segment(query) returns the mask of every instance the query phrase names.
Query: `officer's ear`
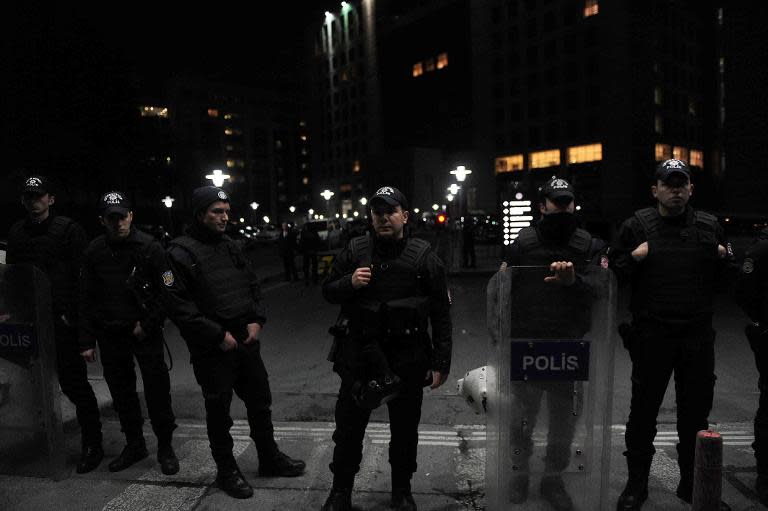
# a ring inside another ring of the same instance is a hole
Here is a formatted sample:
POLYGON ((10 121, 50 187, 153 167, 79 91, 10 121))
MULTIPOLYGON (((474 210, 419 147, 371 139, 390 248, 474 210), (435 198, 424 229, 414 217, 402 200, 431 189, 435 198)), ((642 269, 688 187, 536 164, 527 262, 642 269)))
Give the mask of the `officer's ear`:
POLYGON ((693 184, 689 182, 689 196, 693 196, 694 186, 693 184))
POLYGON ((658 189, 657 184, 655 184, 651 186, 651 193, 654 199, 656 199, 658 194, 658 189))
POLYGON ((55 196, 50 194, 48 194, 49 199, 48 202, 49 206, 53 205, 55 202, 55 196))
POLYGON ((409 211, 403 211, 404 224, 408 222, 409 215, 409 211))

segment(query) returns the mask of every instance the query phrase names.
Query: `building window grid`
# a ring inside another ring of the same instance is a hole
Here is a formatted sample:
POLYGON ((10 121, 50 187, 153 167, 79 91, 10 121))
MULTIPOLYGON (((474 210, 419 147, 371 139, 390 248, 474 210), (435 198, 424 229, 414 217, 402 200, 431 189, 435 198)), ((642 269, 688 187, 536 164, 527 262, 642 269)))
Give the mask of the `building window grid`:
POLYGON ((703 153, 701 150, 697 150, 691 149, 690 152, 690 158, 689 165, 699 167, 703 167, 703 153))
POLYGON ((551 167, 560 165, 560 149, 553 149, 551 150, 546 150, 529 153, 529 168, 533 169, 551 167))
POLYGON ((671 145, 667 144, 655 144, 655 161, 661 161, 672 158, 672 149, 671 145))
POLYGON ((690 162, 689 161, 689 152, 688 148, 683 147, 679 146, 674 146, 672 152, 673 158, 680 160, 686 163, 690 162))
POLYGON ((524 171, 524 158, 522 154, 516 154, 514 155, 504 156, 495 159, 495 173, 497 174, 509 172, 524 171))
POLYGON ((568 164, 574 164, 592 162, 602 160, 602 146, 601 142, 596 144, 591 144, 571 147, 567 149, 568 164))

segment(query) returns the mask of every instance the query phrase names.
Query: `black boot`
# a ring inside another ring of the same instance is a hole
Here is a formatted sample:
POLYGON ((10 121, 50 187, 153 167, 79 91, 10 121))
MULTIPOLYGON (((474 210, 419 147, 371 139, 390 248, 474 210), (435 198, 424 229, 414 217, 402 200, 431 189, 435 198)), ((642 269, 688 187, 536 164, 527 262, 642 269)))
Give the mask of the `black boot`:
POLYGON ((572 500, 566 490, 561 476, 557 475, 542 477, 540 484, 540 492, 542 496, 550 505, 555 511, 572 511, 574 508, 572 500))
POLYGON ((76 472, 79 474, 87 473, 95 469, 101 462, 104 456, 104 452, 100 444, 95 444, 97 445, 83 446, 80 460, 77 465, 76 472))
POLYGON ((179 461, 173 449, 171 442, 165 442, 158 443, 157 460, 160 464, 162 473, 166 475, 173 475, 179 472, 179 461))
POLYGON ((626 485, 617 502, 617 511, 639 511, 648 496, 648 480, 651 462, 651 458, 644 459, 642 458, 638 459, 627 457, 627 463, 629 475, 626 485))
POLYGON ((143 438, 141 441, 137 441, 129 442, 118 457, 108 464, 109 471, 114 472, 121 471, 148 457, 148 452, 143 438))
POLYGON ((217 472, 216 483, 220 489, 227 493, 230 497, 241 499, 245 499, 250 498, 253 494, 253 489, 242 474, 234 460, 218 465, 217 472))
POLYGON ((302 475, 306 466, 304 461, 291 458, 279 450, 270 459, 260 459, 259 466, 259 476, 266 477, 294 477, 302 475))
POLYGON ((352 491, 351 488, 339 488, 333 487, 327 499, 321 509, 321 511, 352 511, 351 500, 351 495, 352 491))
POLYGON ((391 495, 391 504, 392 508, 398 511, 417 511, 417 507, 412 495, 410 485, 407 486, 393 487, 391 495))

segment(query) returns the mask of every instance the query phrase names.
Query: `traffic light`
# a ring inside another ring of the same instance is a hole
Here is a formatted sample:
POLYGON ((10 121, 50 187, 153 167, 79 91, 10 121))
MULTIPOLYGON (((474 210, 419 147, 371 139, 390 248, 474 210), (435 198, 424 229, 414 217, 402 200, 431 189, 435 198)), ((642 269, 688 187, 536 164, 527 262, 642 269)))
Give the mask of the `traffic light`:
POLYGON ((445 225, 447 221, 447 217, 444 213, 440 213, 437 217, 437 224, 441 226, 443 226, 445 225))

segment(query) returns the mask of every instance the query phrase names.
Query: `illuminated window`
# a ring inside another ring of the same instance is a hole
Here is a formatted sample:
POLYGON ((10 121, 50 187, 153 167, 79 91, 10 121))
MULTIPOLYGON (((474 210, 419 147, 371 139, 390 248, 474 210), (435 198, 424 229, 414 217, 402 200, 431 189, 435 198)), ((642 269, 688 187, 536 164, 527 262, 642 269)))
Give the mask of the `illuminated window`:
POLYGON ((656 113, 654 121, 654 125, 655 133, 658 134, 662 134, 663 130, 663 119, 661 115, 656 113))
POLYGON ((654 103, 657 105, 662 105, 663 96, 662 93, 662 89, 659 87, 655 87, 654 90, 654 103))
POLYGON ((300 121, 299 122, 299 126, 302 127, 306 127, 306 122, 302 120, 300 121))
POLYGON ((224 131, 225 135, 231 136, 232 135, 242 135, 242 130, 237 128, 226 127, 224 131))
POLYGON ((524 170, 524 162, 522 153, 521 154, 513 155, 501 157, 495 159, 495 170, 496 174, 508 172, 520 171, 524 170))
POLYGON ((677 146, 673 146, 673 158, 683 161, 688 163, 689 159, 689 150, 686 148, 677 146))
POLYGON ((529 154, 529 164, 531 169, 542 168, 560 165, 560 151, 556 149, 554 150, 549 150, 534 152, 529 154))
POLYGON ((672 158, 672 150, 670 145, 666 144, 655 144, 655 161, 661 161, 672 158))
POLYGON ((446 53, 442 53, 438 55, 437 60, 437 70, 442 69, 448 66, 448 54, 446 53))
POLYGON ((168 118, 168 109, 164 107, 144 106, 139 106, 141 117, 153 117, 168 118))
POLYGON ((423 63, 419 62, 413 65, 412 76, 415 77, 421 76, 423 73, 423 69, 422 64, 423 63))
POLYGON ((425 68, 426 72, 430 72, 435 70, 435 60, 434 58, 430 58, 425 61, 425 68))
POLYGON ((699 167, 703 167, 703 152, 699 150, 695 150, 691 149, 690 152, 690 158, 689 165, 699 167))
POLYGON ((602 161, 602 144, 591 144, 589 145, 575 146, 568 148, 567 154, 569 164, 574 164, 597 161, 602 161))
POLYGON ((235 119, 239 118, 239 115, 234 113, 228 113, 224 114, 224 119, 227 120, 235 119))
POLYGON ((355 160, 353 163, 353 165, 352 169, 354 173, 359 173, 361 169, 360 161, 359 160, 355 160))
POLYGON ((226 166, 229 168, 234 168, 235 166, 235 160, 227 160, 226 162, 226 166))
POLYGON ((339 190, 342 192, 351 192, 352 190, 352 185, 347 183, 343 184, 342 183, 339 187, 339 190))
POLYGON ((598 0, 585 0, 584 15, 585 18, 598 14, 599 10, 598 0))
POLYGON ((302 141, 306 141, 307 140, 307 136, 305 135, 301 135, 300 138, 302 141))
POLYGON ((219 116, 219 112, 217 109, 209 108, 207 111, 208 116, 211 117, 215 118, 219 116))
POLYGON ((304 185, 308 185, 309 183, 309 177, 305 176, 302 179, 302 184, 304 185))
POLYGON ((693 116, 696 116, 697 111, 696 104, 695 100, 689 98, 688 103, 688 113, 693 116))

